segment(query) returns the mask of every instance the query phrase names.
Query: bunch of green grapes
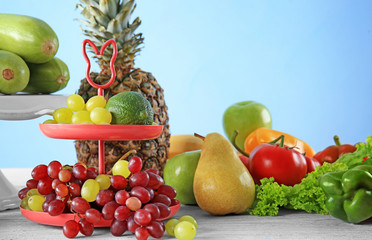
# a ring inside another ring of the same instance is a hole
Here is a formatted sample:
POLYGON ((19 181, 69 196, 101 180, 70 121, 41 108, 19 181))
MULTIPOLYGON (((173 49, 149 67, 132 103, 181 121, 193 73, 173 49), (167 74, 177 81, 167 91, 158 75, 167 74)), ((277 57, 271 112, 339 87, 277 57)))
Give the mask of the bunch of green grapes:
POLYGON ((110 124, 112 119, 112 115, 108 110, 104 108, 106 104, 106 99, 102 96, 95 96, 91 98, 85 103, 83 99, 79 94, 73 94, 68 97, 67 102, 67 107, 57 108, 53 113, 53 119, 44 120, 44 124, 57 124, 55 123, 64 124, 110 124))
POLYGON ((170 219, 166 224, 165 228, 168 234, 177 238, 177 239, 184 240, 192 240, 195 236, 196 235, 197 223, 195 219, 192 216, 186 215, 184 216, 183 216, 179 219, 170 219))

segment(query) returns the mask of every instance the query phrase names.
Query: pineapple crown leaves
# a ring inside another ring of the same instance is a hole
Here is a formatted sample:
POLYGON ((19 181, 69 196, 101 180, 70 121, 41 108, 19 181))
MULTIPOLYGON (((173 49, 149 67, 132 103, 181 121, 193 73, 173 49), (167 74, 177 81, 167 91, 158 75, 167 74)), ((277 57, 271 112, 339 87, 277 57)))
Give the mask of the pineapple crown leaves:
MULTIPOLYGON (((134 66, 134 59, 140 50, 144 39, 141 33, 134 33, 141 23, 138 17, 130 23, 130 18, 136 7, 134 0, 80 0, 81 4, 77 4, 76 8, 80 8, 82 16, 87 20, 80 19, 76 19, 85 25, 87 29, 82 29, 83 33, 93 41, 95 45, 99 48, 109 39, 113 39, 117 42, 118 51, 116 63, 121 63, 119 64, 125 68, 130 69, 134 66)), ((100 56, 95 56, 103 67, 108 67, 113 51, 111 46, 106 49, 104 55, 100 56)), ((89 46, 91 53, 94 50, 89 46)))

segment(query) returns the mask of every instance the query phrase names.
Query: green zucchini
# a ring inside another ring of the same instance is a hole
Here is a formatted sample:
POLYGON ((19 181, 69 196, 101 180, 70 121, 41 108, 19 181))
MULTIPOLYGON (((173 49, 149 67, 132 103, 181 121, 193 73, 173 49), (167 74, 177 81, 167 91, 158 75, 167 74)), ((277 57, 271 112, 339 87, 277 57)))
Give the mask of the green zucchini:
POLYGON ((28 16, 11 14, 0 14, 0 49, 10 51, 22 57, 26 62, 37 63, 44 63, 51 60, 56 54, 59 45, 57 35, 49 25, 40 19, 28 16))
POLYGON ((30 79, 27 87, 22 91, 28 93, 42 93, 47 94, 55 92, 65 88, 70 78, 69 70, 66 64, 60 59, 55 57, 50 61, 46 63, 40 64, 35 64, 27 63, 30 70, 30 79))
POLYGON ((11 52, 3 50, 0 50, 0 92, 6 94, 11 94, 16 93, 23 90, 27 85, 29 81, 30 73, 29 69, 27 65, 23 59, 19 56, 11 52))

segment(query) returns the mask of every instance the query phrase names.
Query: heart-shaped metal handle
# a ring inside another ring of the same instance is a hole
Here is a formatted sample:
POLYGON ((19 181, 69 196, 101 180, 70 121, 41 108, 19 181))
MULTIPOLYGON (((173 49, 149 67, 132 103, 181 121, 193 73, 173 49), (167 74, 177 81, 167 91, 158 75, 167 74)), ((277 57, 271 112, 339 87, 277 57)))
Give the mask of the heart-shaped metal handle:
POLYGON ((103 95, 103 89, 105 89, 109 87, 114 81, 116 77, 116 74, 114 66, 115 61, 117 57, 117 46, 116 42, 112 39, 109 40, 104 43, 100 50, 99 52, 97 48, 97 47, 91 40, 85 39, 83 42, 83 56, 87 63, 86 76, 86 78, 90 85, 98 89, 98 95, 103 95), (113 53, 110 62, 111 77, 110 81, 103 85, 100 85, 93 82, 90 77, 90 69, 91 67, 90 60, 87 55, 86 50, 86 45, 87 43, 92 47, 96 55, 103 55, 104 51, 105 50, 107 46, 111 44, 113 48, 113 53))

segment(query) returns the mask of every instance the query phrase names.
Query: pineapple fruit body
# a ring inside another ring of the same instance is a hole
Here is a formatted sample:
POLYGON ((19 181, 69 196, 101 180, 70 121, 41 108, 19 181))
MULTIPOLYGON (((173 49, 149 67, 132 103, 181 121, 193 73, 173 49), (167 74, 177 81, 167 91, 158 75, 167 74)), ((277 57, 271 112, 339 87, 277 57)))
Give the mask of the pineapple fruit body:
MULTIPOLYGON (((141 22, 138 17, 132 22, 130 22, 130 16, 133 12, 136 6, 133 0, 81 0, 77 7, 81 9, 81 13, 87 20, 79 20, 85 25, 87 29, 83 29, 84 34, 95 43, 99 49, 108 39, 114 39, 118 47, 118 54, 115 64, 116 78, 113 84, 103 92, 107 101, 111 97, 123 91, 135 91, 143 95, 151 104, 154 114, 154 122, 159 125, 163 125, 163 132, 157 139, 141 141, 105 141, 105 167, 106 172, 110 170, 117 160, 130 150, 136 150, 136 155, 142 158, 144 165, 144 169, 153 168, 157 168, 161 174, 166 163, 170 137, 167 108, 164 98, 163 90, 151 73, 143 71, 134 67, 134 59, 139 51, 144 39, 141 33, 137 34, 134 33, 141 22)), ((77 140, 75 145, 78 161, 84 163, 89 167, 98 167, 98 142, 89 140, 77 140)), ((104 84, 109 81, 111 74, 109 64, 112 54, 112 48, 108 47, 103 55, 96 56, 101 69, 100 73, 90 73, 91 80, 98 84, 104 84)), ((86 101, 97 94, 97 90, 88 83, 86 79, 82 79, 78 93, 86 101)))

